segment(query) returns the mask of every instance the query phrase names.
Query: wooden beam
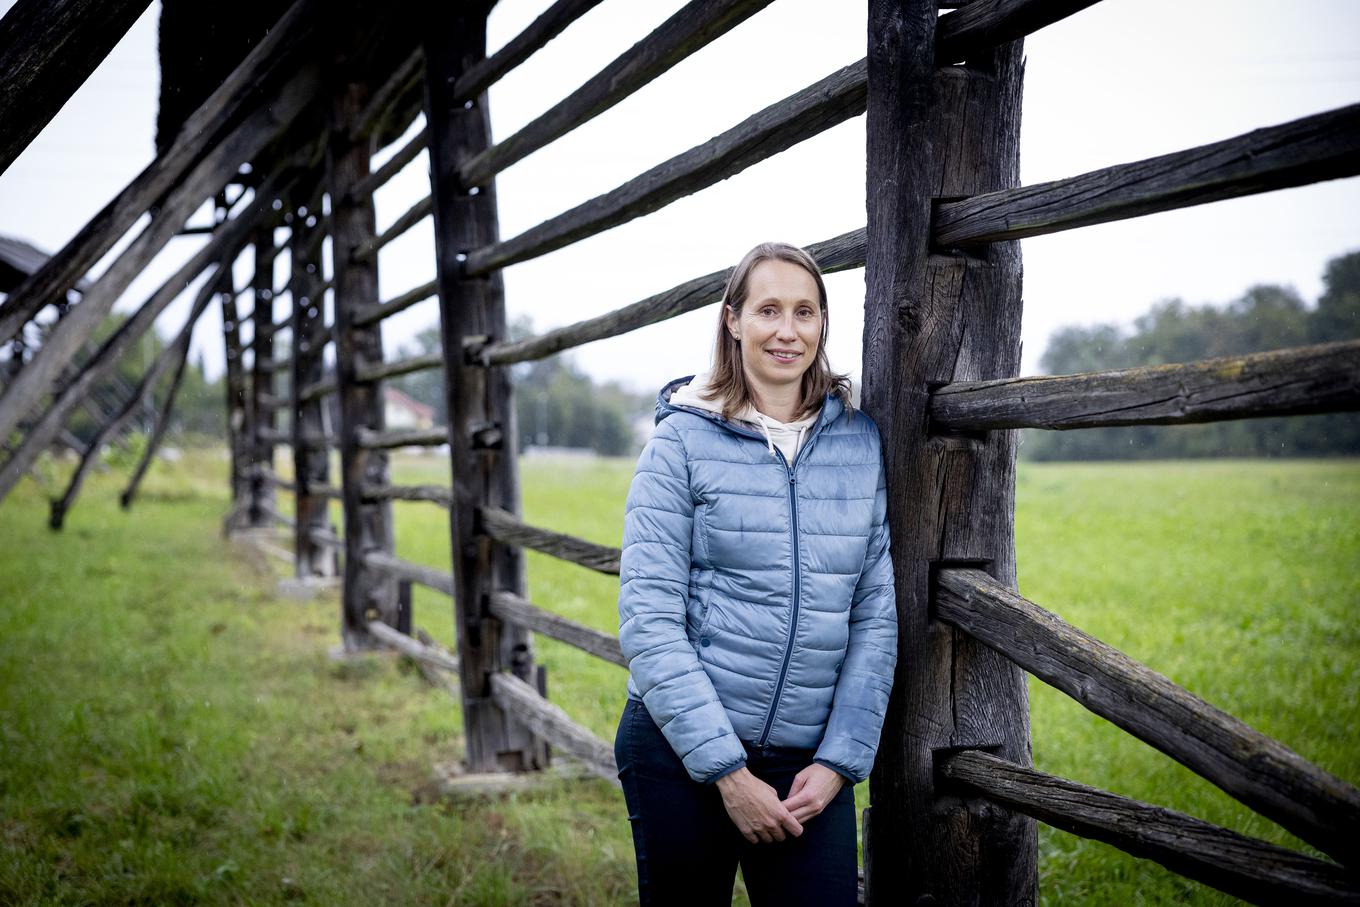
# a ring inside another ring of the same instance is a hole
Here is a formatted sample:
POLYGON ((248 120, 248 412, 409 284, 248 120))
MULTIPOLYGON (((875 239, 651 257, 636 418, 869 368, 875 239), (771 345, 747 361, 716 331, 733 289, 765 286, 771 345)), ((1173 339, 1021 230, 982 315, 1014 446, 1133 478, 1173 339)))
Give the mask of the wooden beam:
POLYGON ((503 282, 498 274, 485 278, 469 278, 461 260, 464 250, 493 243, 499 238, 494 180, 487 182, 475 195, 460 175, 460 164, 490 147, 490 116, 485 93, 466 104, 452 95, 458 77, 486 56, 486 9, 464 4, 443 6, 432 19, 425 46, 426 91, 442 352, 447 362, 444 376, 453 499, 450 515, 451 556, 455 581, 455 605, 466 760, 469 772, 536 770, 548 765, 548 747, 527 722, 495 706, 490 678, 509 669, 527 684, 536 677, 530 631, 487 618, 487 599, 493 589, 524 594, 523 554, 513 547, 495 546, 476 534, 476 508, 492 506, 515 512, 519 507, 515 413, 509 371, 469 367, 463 360, 463 342, 468 336, 504 336, 507 329, 503 282), (473 435, 490 425, 502 438, 500 449, 478 448, 473 435))
POLYGON ((1187 424, 1233 419, 1343 411, 1360 409, 1360 339, 1192 362, 1058 376, 1043 376, 950 384, 933 391, 929 415, 936 429, 959 431, 1019 428, 1067 429, 1146 424, 1187 424))
POLYGON ((938 791, 935 763, 940 751, 963 747, 989 748, 1020 765, 1030 761, 1027 691, 1023 671, 985 646, 931 618, 931 565, 958 560, 980 563, 1007 587, 1016 582, 1013 511, 1017 435, 1001 431, 970 443, 943 444, 927 435, 929 388, 949 382, 1019 374, 1022 270, 1016 243, 991 248, 988 258, 933 255, 929 239, 932 198, 969 196, 1013 186, 1017 177, 1023 64, 1020 42, 1009 43, 968 67, 935 66, 937 16, 935 3, 870 0, 866 138, 868 202, 862 408, 879 426, 886 477, 899 632, 896 674, 870 782, 874 807, 866 837, 868 903, 1037 904, 1037 831, 1029 817, 938 791))
POLYGON ((436 503, 447 509, 452 506, 453 494, 451 489, 443 486, 432 485, 410 486, 387 486, 366 487, 363 492, 366 498, 377 500, 398 500, 436 503))
MULTIPOLYGON (((482 365, 493 366, 540 359, 560 351, 629 332, 719 302, 733 269, 727 268, 689 281, 609 313, 517 341, 478 342, 471 344, 466 354, 482 365)), ((865 229, 859 229, 805 247, 816 259, 824 274, 863 266, 865 253, 865 229)))
POLYGON ((428 142, 428 127, 423 127, 409 142, 378 169, 369 174, 365 179, 355 185, 351 193, 356 199, 370 196, 389 181, 424 151, 428 142))
POLYGON ((364 450, 384 450, 410 446, 438 446, 448 443, 448 429, 442 425, 426 429, 406 429, 383 431, 360 429, 357 436, 357 445, 364 450))
POLYGON ((1172 871, 1256 904, 1360 904, 1360 888, 1355 877, 1343 868, 1232 831, 1176 811, 1159 807, 1011 763, 989 753, 968 750, 943 759, 941 774, 966 786, 969 795, 983 794, 988 800, 1024 813, 1070 833, 1103 841, 1135 856, 1154 860, 1172 871))
POLYGON ((237 218, 220 225, 217 233, 149 297, 131 318, 127 319, 82 369, 76 378, 59 392, 44 413, 29 430, 21 446, 0 469, 0 501, 9 492, 22 474, 58 433, 70 412, 115 365, 128 348, 148 330, 162 311, 200 274, 214 262, 233 255, 246 241, 259 220, 272 214, 269 204, 274 195, 285 190, 296 174, 287 169, 269 180, 260 195, 237 218))
POLYGON ((597 657, 626 668, 628 664, 623 654, 617 636, 599 631, 550 612, 517 595, 506 592, 493 592, 490 599, 490 610, 493 615, 505 622, 524 626, 538 633, 568 644, 597 657))
POLYGON ((618 786, 618 770, 611 745, 597 737, 589 730, 571 719, 564 711, 541 696, 530 684, 508 672, 501 671, 490 674, 489 685, 492 697, 508 718, 526 724, 540 737, 570 755, 580 760, 600 777, 618 786))
MULTIPOLYGON (((176 184, 151 222, 133 242, 122 251, 97 281, 83 294, 81 303, 60 321, 45 344, 0 397, 0 436, 6 436, 52 387, 62 367, 99 326, 126 289, 200 205, 219 191, 241 160, 251 159, 285 132, 304 109, 318 81, 314 67, 298 72, 278 96, 254 110, 231 134, 209 150, 180 183, 176 184)), ((22 297, 65 252, 53 257, 16 292, 22 297)), ((52 290, 57 294, 65 294, 66 284, 52 290)))
MULTIPOLYGON (((246 448, 250 452, 246 467, 266 467, 272 473, 275 451, 274 438, 277 432, 277 410, 267 403, 275 398, 273 329, 274 323, 274 253, 273 223, 261 227, 253 239, 254 267, 251 286, 253 298, 251 320, 253 328, 251 345, 252 361, 249 390, 246 448)), ((250 502, 247 512, 247 525, 254 529, 270 525, 268 510, 275 507, 275 487, 264 480, 259 468, 250 470, 249 490, 250 502)))
MULTIPOLYGON (((312 0, 298 0, 181 127, 170 147, 153 161, 66 244, 9 297, 4 311, 0 313, 0 343, 6 342, 45 305, 64 300, 65 294, 110 250, 142 214, 167 195, 174 186, 185 183, 206 151, 223 141, 223 131, 261 101, 260 88, 269 85, 283 73, 297 75, 296 52, 305 45, 318 17, 311 13, 312 0)), ((223 170, 222 183, 234 177, 239 162, 252 158, 254 153, 219 163, 217 169, 223 170)), ((44 17, 51 4, 43 0, 30 2, 44 17)), ((187 216, 172 227, 165 241, 187 221, 187 216)), ((215 189, 198 200, 214 195, 215 189)), ((121 1, 104 5, 123 5, 121 1)))
POLYGON ((410 581, 450 596, 454 595, 454 578, 450 573, 403 560, 387 553, 374 551, 364 554, 365 565, 372 569, 382 571, 394 578, 410 581))
POLYGON ((769 4, 772 0, 692 0, 651 33, 617 58, 566 98, 508 138, 470 157, 460 168, 461 184, 470 187, 484 186, 496 174, 614 106, 658 76, 723 35, 769 4))
POLYGON ((407 374, 444 367, 443 353, 430 353, 361 367, 356 370, 356 380, 363 382, 376 381, 407 374))
POLYGON ((548 220, 515 237, 468 253, 467 273, 477 275, 537 257, 662 208, 673 201, 713 185, 755 164, 864 112, 867 68, 863 59, 762 110, 727 131, 646 171, 615 189, 548 220))
POLYGON ((990 53, 993 48, 1024 37, 1093 5, 1098 0, 976 0, 939 19, 936 32, 936 64, 943 65, 990 53))
POLYGON ((1022 238, 1360 174, 1360 104, 1353 105, 1247 133, 1224 141, 1032 186, 977 194, 964 200, 939 203, 933 229, 933 243, 943 248, 1022 238))
POLYGON ((419 662, 456 674, 460 668, 456 657, 442 650, 425 644, 379 621, 370 621, 368 627, 370 633, 380 642, 419 662))
POLYGON ((149 6, 149 0, 17 0, 0 21, 0 122, 6 125, 0 132, 0 176, 58 112, 149 6))
POLYGON ((1352 868, 1360 858, 1360 790, 1312 764, 1277 741, 1257 731, 1114 648, 1073 627, 979 571, 967 569, 939 570, 936 608, 939 618, 988 646, 1108 720, 1192 769, 1237 799, 1352 868))
POLYGON ((354 318, 354 323, 358 325, 369 325, 403 311, 420 302, 435 296, 437 292, 437 281, 431 280, 412 289, 388 301, 366 307, 356 312, 354 318))
MULTIPOLYGON (((49 528, 59 531, 90 470, 98 460, 102 448, 121 433, 148 395, 153 394, 161 377, 173 366, 175 375, 180 375, 187 360, 194 327, 223 280, 223 269, 220 268, 206 279, 192 305, 188 318, 172 342, 164 348, 144 374, 119 410, 99 430, 74 472, 62 497, 50 501, 49 528)), ((231 277, 228 269, 225 277, 231 277)))
POLYGON ((552 6, 538 17, 523 31, 494 54, 476 63, 459 76, 454 88, 454 99, 472 100, 550 41, 583 15, 599 4, 602 0, 558 0, 552 6))
POLYGON ((481 530, 503 544, 520 545, 579 565, 602 573, 618 576, 620 569, 621 552, 619 548, 601 545, 573 536, 528 525, 513 514, 494 508, 483 508, 478 511, 481 530))
MULTIPOLYGON (((369 175, 370 141, 350 137, 372 89, 347 70, 342 46, 337 47, 334 76, 331 80, 331 137, 327 151, 327 186, 332 201, 331 220, 334 278, 334 335, 340 420, 339 444, 343 499, 345 549, 342 597, 342 637, 346 652, 376 646, 366 627, 373 618, 394 626, 397 622, 397 585, 389 575, 371 569, 363 558, 367 552, 393 552, 394 538, 390 506, 385 502, 364 501, 359 493, 362 486, 388 482, 389 462, 385 452, 364 447, 359 441, 362 431, 382 432, 385 426, 381 387, 354 381, 358 363, 383 360, 381 330, 354 324, 352 315, 359 307, 377 302, 378 274, 376 261, 359 261, 353 252, 376 235, 374 203, 371 197, 355 198, 352 188, 369 175)), ((346 40, 361 41, 355 34, 346 40)))
POLYGON ((417 202, 405 212, 387 229, 379 235, 370 238, 354 250, 353 256, 356 261, 366 261, 376 259, 378 251, 408 231, 431 214, 432 208, 432 198, 427 196, 417 202))

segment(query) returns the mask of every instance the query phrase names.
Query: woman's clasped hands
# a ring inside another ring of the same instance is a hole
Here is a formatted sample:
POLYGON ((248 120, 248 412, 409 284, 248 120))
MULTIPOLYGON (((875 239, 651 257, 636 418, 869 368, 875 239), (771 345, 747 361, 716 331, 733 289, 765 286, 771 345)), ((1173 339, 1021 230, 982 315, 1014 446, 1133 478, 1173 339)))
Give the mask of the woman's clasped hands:
POLYGON ((803 830, 802 823, 819 815, 838 793, 845 780, 840 774, 818 763, 813 763, 798 773, 785 800, 781 801, 773 787, 756 777, 745 766, 719 779, 716 783, 722 796, 727 813, 742 835, 751 843, 767 843, 785 840, 786 835, 800 836, 803 830))

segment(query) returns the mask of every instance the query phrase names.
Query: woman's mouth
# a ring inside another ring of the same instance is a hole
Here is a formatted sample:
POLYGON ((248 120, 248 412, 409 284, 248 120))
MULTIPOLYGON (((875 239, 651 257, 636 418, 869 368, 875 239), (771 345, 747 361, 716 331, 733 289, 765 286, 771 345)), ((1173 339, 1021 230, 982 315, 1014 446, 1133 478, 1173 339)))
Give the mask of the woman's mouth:
POLYGON ((801 354, 796 352, 783 350, 766 350, 766 353, 779 362, 792 362, 799 358, 801 354))

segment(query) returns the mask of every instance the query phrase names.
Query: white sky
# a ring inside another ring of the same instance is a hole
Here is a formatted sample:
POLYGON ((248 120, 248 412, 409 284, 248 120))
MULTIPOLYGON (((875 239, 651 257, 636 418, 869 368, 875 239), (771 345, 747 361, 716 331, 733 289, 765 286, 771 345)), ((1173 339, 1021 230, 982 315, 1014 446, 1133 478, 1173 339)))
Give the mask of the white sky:
MULTIPOLYGON (((1360 5, 1353 0, 1107 0, 1027 39, 1021 181, 1030 184, 1202 144, 1360 100, 1360 5)), ((1158 300, 1178 295, 1191 303, 1228 301, 1258 281, 1291 284, 1310 302, 1317 297, 1326 259, 1360 247, 1360 177, 1024 240, 1024 374, 1033 374, 1051 331, 1070 323, 1129 322, 1158 300)), ((597 315, 732 263, 756 242, 775 238, 806 245, 865 224, 864 118, 858 117, 713 187, 622 227, 505 271, 509 314, 530 313, 540 330, 597 315)), ((776 0, 772 5, 616 107, 497 177, 503 237, 510 237, 616 185, 864 55, 866 4, 811 0, 776 0)), ((156 51, 159 4, 155 4, 0 180, 0 230, 54 252, 151 160, 159 78, 156 51)), ((494 137, 504 138, 546 109, 682 6, 684 0, 607 0, 490 90, 494 137)), ((631 334, 580 348, 572 354, 588 372, 650 393, 668 379, 706 368, 716 313, 712 307, 631 334)), ((860 270, 829 276, 832 365, 858 378, 864 283, 860 270)), ((381 253, 381 295, 385 300, 434 276, 432 233, 428 219, 381 253)), ((381 230, 429 190, 423 156, 376 196, 381 230)), ((203 240, 177 237, 130 290, 118 309, 138 306, 203 240)), ((503 45, 549 5, 549 0, 501 0, 491 18, 490 49, 503 45)), ((385 323, 389 352, 438 318, 432 299, 385 323)), ((221 370, 220 320, 211 306, 194 336, 212 375, 221 370)), ((163 337, 176 331, 188 311, 187 293, 157 324, 163 337)))

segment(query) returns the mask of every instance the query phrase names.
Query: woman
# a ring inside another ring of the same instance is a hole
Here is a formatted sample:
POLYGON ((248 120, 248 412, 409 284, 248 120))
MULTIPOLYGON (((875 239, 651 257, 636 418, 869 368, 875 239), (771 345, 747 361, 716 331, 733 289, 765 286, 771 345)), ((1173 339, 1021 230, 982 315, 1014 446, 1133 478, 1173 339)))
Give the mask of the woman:
POLYGON ((765 242, 744 256, 726 285, 711 372, 669 382, 658 396, 655 434, 642 453, 627 499, 619 601, 621 646, 629 664, 628 699, 615 741, 616 757, 633 828, 641 903, 729 904, 738 863, 754 904, 855 904, 857 867, 853 787, 872 767, 893 675, 897 630, 879 434, 872 420, 850 407, 847 378, 831 373, 825 351, 828 298, 813 257, 791 245, 765 242))

